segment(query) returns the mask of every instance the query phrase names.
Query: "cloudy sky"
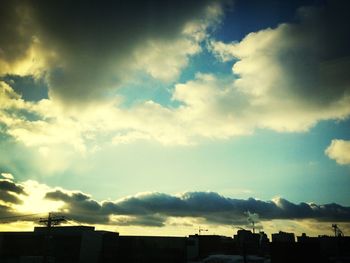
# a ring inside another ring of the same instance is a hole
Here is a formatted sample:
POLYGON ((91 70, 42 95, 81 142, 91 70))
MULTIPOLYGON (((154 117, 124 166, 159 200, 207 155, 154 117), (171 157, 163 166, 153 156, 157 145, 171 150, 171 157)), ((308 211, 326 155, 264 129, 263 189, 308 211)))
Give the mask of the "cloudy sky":
POLYGON ((336 222, 350 235, 350 38, 349 3, 345 0, 261 1, 257 0, 177 1, 38 1, 4 0, 0 6, 0 230, 31 230, 35 217, 51 211, 64 214, 79 224, 91 224, 123 234, 162 235, 186 235, 196 233, 199 227, 206 227, 210 234, 232 235, 239 226, 249 228, 249 218, 254 218, 259 228, 269 233, 280 230, 316 234, 332 234, 331 223, 336 222))

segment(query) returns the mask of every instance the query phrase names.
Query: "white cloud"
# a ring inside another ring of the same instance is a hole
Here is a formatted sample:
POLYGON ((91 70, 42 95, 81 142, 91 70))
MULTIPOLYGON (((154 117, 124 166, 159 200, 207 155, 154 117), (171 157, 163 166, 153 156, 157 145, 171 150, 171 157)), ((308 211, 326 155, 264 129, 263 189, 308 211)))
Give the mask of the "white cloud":
POLYGON ((113 144, 126 144, 131 143, 138 140, 150 139, 150 136, 146 134, 139 132, 138 132, 135 131, 124 134, 118 134, 114 136, 112 140, 113 144))
POLYGON ((207 31, 209 27, 215 27, 220 21, 223 15, 223 11, 220 2, 214 2, 207 6, 202 18, 193 20, 186 23, 178 37, 174 39, 157 40, 151 39, 146 41, 141 47, 137 48, 134 53, 136 64, 136 68, 142 69, 153 77, 165 81, 172 81, 176 79, 187 65, 190 57, 202 51, 201 42, 208 38, 207 31))
MULTIPOLYGON (((83 155, 102 147, 104 143, 132 143, 140 139, 154 140, 166 145, 190 145, 198 142, 202 139, 226 139, 233 136, 252 134, 257 128, 266 128, 280 132, 303 132, 308 130, 319 121, 333 119, 342 120, 350 116, 350 81, 346 72, 350 62, 347 52, 349 46, 343 47, 343 35, 333 30, 338 24, 339 20, 329 21, 330 11, 307 9, 299 24, 283 24, 274 29, 267 29, 247 35, 241 42, 233 43, 211 42, 211 49, 224 61, 233 60, 232 70, 235 75, 223 77, 213 74, 196 74, 194 79, 174 85, 172 99, 181 105, 177 107, 167 107, 150 100, 134 104, 128 108, 121 107, 119 98, 107 98, 102 101, 94 100, 82 107, 71 108, 52 98, 33 102, 24 101, 8 84, 0 81, 0 122, 3 126, 2 131, 29 147, 38 149, 42 157, 56 156, 66 164, 71 155, 64 152, 78 153, 83 155), (34 114, 38 118, 34 120, 27 117, 23 112, 34 114), (315 21, 328 26, 321 28, 315 21), (327 38, 338 39, 330 42, 327 38)), ((150 37, 130 52, 138 62, 133 67, 147 71, 156 78, 167 80, 175 78, 188 62, 188 57, 200 51, 199 43, 208 38, 207 27, 218 23, 222 15, 221 5, 207 5, 205 10, 195 19, 185 19, 174 36, 167 38, 150 37)), ((98 84, 93 82, 84 87, 84 93, 78 88, 74 91, 82 97, 90 87, 98 84)), ((55 97, 55 91, 51 88, 51 96, 55 97)), ((78 78, 90 74, 77 74, 78 78)), ((52 166, 52 171, 60 168, 52 166)), ((70 89, 68 84, 64 89, 70 89)))
POLYGON ((325 154, 330 158, 334 160, 339 164, 342 165, 346 165, 350 164, 350 141, 337 139, 334 139, 325 151, 325 154))
POLYGON ((182 38, 177 39, 174 41, 156 41, 150 40, 146 42, 144 46, 136 50, 134 56, 135 54, 136 67, 142 69, 148 73, 154 78, 166 81, 174 81, 180 74, 182 69, 188 64, 189 56, 199 53, 201 49, 199 42, 185 36, 182 38))
MULTIPOLYGON (((243 93, 247 96, 248 110, 255 120, 255 126, 268 128, 278 131, 306 131, 320 120, 335 119, 346 119, 350 114, 350 80, 345 70, 350 67, 350 57, 347 51, 348 40, 346 36, 339 33, 335 28, 343 26, 340 19, 329 20, 330 17, 343 16, 343 12, 336 14, 332 13, 334 8, 329 10, 311 9, 303 9, 303 16, 298 24, 282 24, 274 29, 267 29, 248 34, 242 41, 234 43, 212 42, 210 47, 220 60, 224 61, 235 60, 231 71, 238 76, 234 83, 234 88, 243 93), (335 44, 328 39, 333 39, 342 44, 335 44)), ((345 27, 343 32, 349 28, 345 27)))
POLYGON ((12 174, 10 173, 1 173, 1 176, 6 179, 13 180, 14 178, 12 174))
POLYGON ((245 95, 233 88, 231 83, 227 81, 217 79, 214 75, 208 74, 197 74, 195 79, 183 84, 176 84, 174 92, 173 99, 179 101, 184 104, 174 111, 178 119, 183 125, 187 131, 189 136, 199 136, 213 138, 227 138, 236 135, 249 134, 251 131, 245 115, 246 106, 245 95))

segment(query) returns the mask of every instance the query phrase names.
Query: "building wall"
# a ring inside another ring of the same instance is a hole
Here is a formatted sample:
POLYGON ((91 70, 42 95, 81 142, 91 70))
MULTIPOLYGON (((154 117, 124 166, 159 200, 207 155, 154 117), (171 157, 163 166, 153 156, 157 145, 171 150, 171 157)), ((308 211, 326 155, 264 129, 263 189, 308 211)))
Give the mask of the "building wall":
POLYGON ((195 236, 190 236, 187 240, 187 260, 195 260, 199 258, 199 241, 197 237, 195 236))
MULTIPOLYGON (((98 231, 94 231, 94 228, 74 227, 56 227, 58 228, 53 228, 48 232, 46 228, 36 228, 34 232, 6 232, 0 233, 0 262, 34 262, 42 259, 45 255, 49 260, 49 262, 62 263, 96 263, 100 262, 101 254, 103 251, 102 247, 104 239, 102 238, 109 233, 108 232, 98 231)), ((112 233, 114 237, 119 235, 116 233, 112 233)))
POLYGON ((138 236, 119 236, 119 242, 118 259, 120 262, 137 263, 182 263, 186 262, 186 237, 160 237, 138 236))
POLYGON ((294 233, 290 233, 279 231, 281 232, 272 234, 272 242, 295 242, 295 237, 294 233))
POLYGON ((85 232, 82 234, 82 238, 80 246, 80 253, 79 262, 82 263, 96 263, 99 261, 99 257, 102 249, 102 236, 100 233, 92 232, 85 232))
MULTIPOLYGON (((188 254, 188 258, 192 260, 197 259, 204 259, 210 255, 219 254, 235 254, 237 251, 235 244, 232 238, 228 237, 221 236, 215 235, 189 235, 189 241, 194 240, 196 244, 190 250, 193 255, 197 254, 197 257, 191 257, 188 254)), ((192 241, 190 244, 194 242, 192 241)))

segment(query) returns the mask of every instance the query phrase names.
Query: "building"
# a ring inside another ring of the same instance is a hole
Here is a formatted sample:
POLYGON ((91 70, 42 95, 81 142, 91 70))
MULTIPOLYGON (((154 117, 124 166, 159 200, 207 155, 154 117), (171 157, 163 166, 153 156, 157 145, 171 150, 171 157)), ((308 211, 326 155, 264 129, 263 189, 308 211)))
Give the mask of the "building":
POLYGON ((240 229, 242 230, 238 230, 236 235, 234 235, 234 240, 238 249, 238 254, 243 255, 258 255, 263 256, 269 253, 269 241, 267 235, 263 232, 257 233, 253 233, 249 230, 248 230, 240 229))
POLYGON ((183 263, 187 262, 187 255, 186 251, 187 243, 187 237, 174 237, 140 236, 119 236, 119 246, 117 251, 118 262, 139 263, 183 263))
POLYGON ((40 263, 44 262, 65 263, 108 263, 123 262, 134 263, 185 263, 187 260, 187 237, 160 237, 138 236, 121 236, 117 233, 105 231, 96 231, 94 227, 81 226, 63 227, 35 227, 34 232, 0 232, 0 263, 40 263))
POLYGON ((0 232, 0 263, 7 263, 113 263, 121 262, 136 263, 184 263, 196 261, 211 262, 230 262, 234 261, 247 262, 262 262, 270 259, 272 263, 304 263, 308 262, 333 263, 350 263, 350 237, 341 236, 333 237, 325 236, 309 237, 305 234, 298 236, 296 241, 293 233, 280 232, 272 235, 272 242, 270 243, 265 233, 253 233, 248 230, 239 230, 234 238, 216 235, 191 235, 187 237, 141 236, 121 236, 117 233, 105 231, 96 231, 94 227, 82 226, 73 227, 36 227, 33 232, 0 232))
POLYGON ((226 255, 230 255, 237 254, 237 249, 235 243, 232 238, 223 236, 215 235, 199 235, 189 235, 187 242, 187 254, 189 260, 201 260, 211 255, 219 254, 226 255))
POLYGON ((289 233, 281 231, 278 232, 280 233, 276 233, 272 234, 272 242, 287 242, 291 243, 295 242, 295 237, 294 233, 289 233))
POLYGON ((80 226, 74 226, 70 227, 54 227, 50 228, 44 227, 36 227, 33 232, 0 232, 0 262, 53 262, 58 263, 63 262, 67 263, 74 262, 94 263, 103 262, 115 262, 116 256, 114 252, 118 246, 118 233, 103 231, 95 231, 94 227, 80 226))
MULTIPOLYGON (((350 237, 342 236, 326 236, 310 237, 305 234, 301 236, 297 237, 298 243, 304 248, 308 248, 313 247, 315 254, 319 254, 323 261, 330 262, 350 262, 350 237)), ((310 249, 307 250, 310 251, 310 249)))

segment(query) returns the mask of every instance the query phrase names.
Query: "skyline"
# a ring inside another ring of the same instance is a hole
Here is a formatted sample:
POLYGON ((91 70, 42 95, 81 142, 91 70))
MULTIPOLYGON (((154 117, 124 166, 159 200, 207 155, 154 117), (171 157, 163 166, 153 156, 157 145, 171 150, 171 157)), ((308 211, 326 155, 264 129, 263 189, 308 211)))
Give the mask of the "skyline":
POLYGON ((67 218, 67 222, 62 225, 92 225, 99 229, 113 231, 123 234, 140 235, 138 234, 162 236, 187 236, 198 232, 198 229, 206 229, 206 234, 217 234, 229 236, 239 229, 247 229, 253 231, 253 221, 255 231, 263 231, 270 235, 278 231, 286 231, 300 235, 305 232, 311 235, 327 234, 331 236, 334 231, 331 222, 338 222, 342 230, 349 228, 350 208, 333 203, 322 205, 311 203, 303 203, 295 204, 283 198, 275 198, 269 201, 260 200, 256 198, 236 199, 226 197, 214 192, 190 192, 174 195, 156 192, 145 192, 115 200, 105 200, 101 202, 93 199, 91 195, 77 191, 72 191, 56 187, 52 188, 30 180, 23 183, 15 183, 11 175, 2 173, 2 177, 7 179, 0 181, 1 190, 8 189, 0 198, 13 206, 14 211, 8 210, 2 205, 1 230, 11 231, 30 230, 39 224, 39 219, 47 217, 47 211, 56 211, 56 214, 67 218), (12 227, 5 224, 15 222, 12 227))
MULTIPOLYGON (((3 1, 0 5, 0 211, 0 217, 23 214, 57 212, 67 213, 81 223, 98 224, 98 228, 115 229, 123 233, 160 233, 175 235, 189 235, 202 224, 217 233, 231 235, 232 227, 248 226, 247 213, 258 214, 260 228, 269 233, 281 230, 316 235, 331 230, 331 223, 338 223, 347 235, 350 231, 350 71, 350 23, 347 13, 348 1, 256 1, 151 1, 112 2, 84 1, 3 1)), ((32 224, 22 221, 0 225, 0 229, 29 229, 32 224)))

